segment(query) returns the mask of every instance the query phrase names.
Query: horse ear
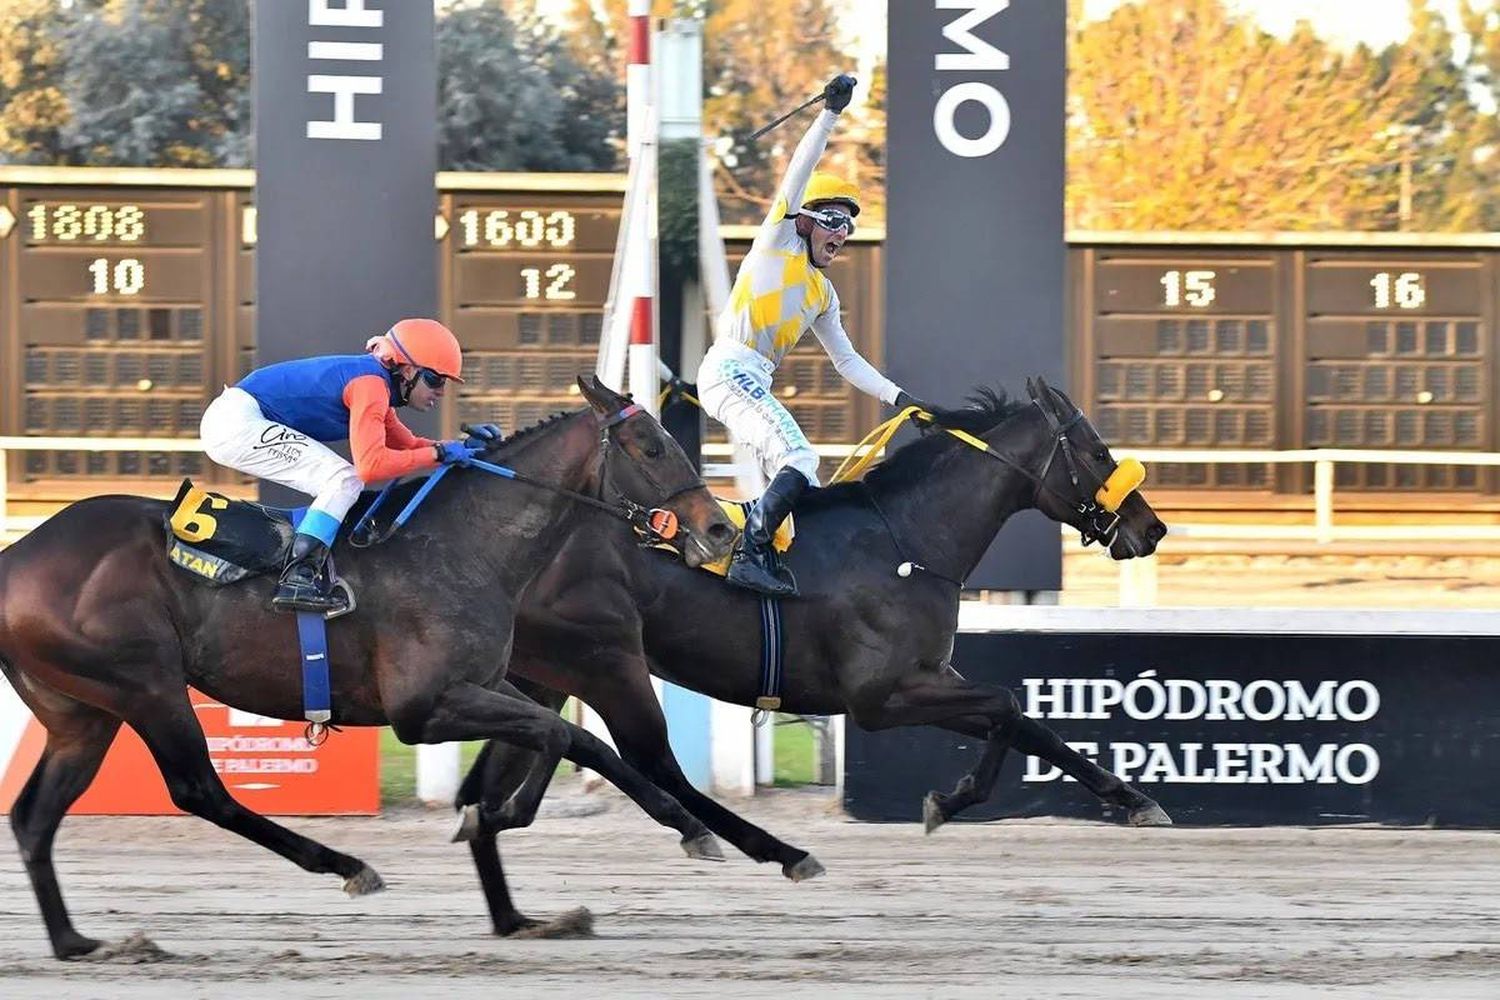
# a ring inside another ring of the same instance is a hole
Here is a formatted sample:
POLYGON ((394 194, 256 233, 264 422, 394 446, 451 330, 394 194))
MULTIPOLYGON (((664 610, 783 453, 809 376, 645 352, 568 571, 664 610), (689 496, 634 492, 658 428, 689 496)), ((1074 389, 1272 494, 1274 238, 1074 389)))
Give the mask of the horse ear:
POLYGON ((1038 395, 1034 380, 1028 377, 1026 381, 1026 390, 1030 399, 1034 401, 1038 399, 1038 395))
POLYGON ((602 413, 607 413, 619 408, 619 404, 623 402, 623 398, 614 392, 593 374, 577 376, 577 383, 582 393, 591 406, 602 413))

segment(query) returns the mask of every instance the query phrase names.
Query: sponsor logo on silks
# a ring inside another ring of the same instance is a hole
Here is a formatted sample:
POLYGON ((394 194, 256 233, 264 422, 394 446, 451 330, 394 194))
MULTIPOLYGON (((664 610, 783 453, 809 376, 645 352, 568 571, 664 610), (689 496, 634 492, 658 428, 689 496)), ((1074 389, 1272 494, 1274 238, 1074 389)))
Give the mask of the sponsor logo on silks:
POLYGON ((730 378, 733 383, 753 400, 758 401, 766 397, 767 392, 754 378, 747 373, 736 368, 732 370, 730 378))
POLYGON ((208 580, 219 581, 227 572, 238 568, 227 561, 186 545, 175 538, 168 550, 169 559, 177 565, 208 580))

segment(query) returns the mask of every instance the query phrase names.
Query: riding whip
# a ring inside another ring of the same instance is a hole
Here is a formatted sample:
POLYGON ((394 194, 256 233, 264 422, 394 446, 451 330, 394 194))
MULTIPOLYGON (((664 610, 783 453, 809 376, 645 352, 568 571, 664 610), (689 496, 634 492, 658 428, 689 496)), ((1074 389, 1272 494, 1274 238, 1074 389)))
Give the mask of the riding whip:
POLYGON ((750 135, 749 140, 754 141, 775 128, 790 118, 811 106, 825 99, 825 94, 820 92, 802 104, 771 122, 750 135))

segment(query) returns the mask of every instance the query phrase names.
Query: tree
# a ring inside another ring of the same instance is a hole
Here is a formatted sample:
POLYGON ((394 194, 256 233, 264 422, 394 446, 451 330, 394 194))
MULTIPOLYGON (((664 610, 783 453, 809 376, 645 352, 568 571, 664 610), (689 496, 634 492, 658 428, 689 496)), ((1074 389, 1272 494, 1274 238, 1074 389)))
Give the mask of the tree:
POLYGON ((526 11, 514 19, 500 2, 490 1, 449 7, 437 22, 439 89, 439 158, 442 169, 590 171, 615 169, 624 128, 621 86, 582 59, 557 28, 526 11))
POLYGON ((59 130, 69 117, 69 105, 62 92, 63 50, 60 40, 64 12, 54 0, 0 0, 0 162, 56 163, 60 155, 59 130))
POLYGON ((1347 53, 1336 51, 1302 24, 1283 42, 1228 12, 1220 0, 1189 0, 1183 4, 1125 3, 1104 21, 1075 25, 1069 118, 1069 194, 1071 224, 1089 229, 1180 230, 1357 228, 1390 212, 1389 129, 1406 121, 1411 91, 1419 74, 1409 58, 1376 58, 1363 46, 1347 53))
MULTIPOLYGON (((840 27, 836 0, 652 0, 652 17, 701 17, 704 22, 704 126, 706 135, 719 137, 710 150, 716 161, 721 213, 726 222, 759 222, 772 202, 779 177, 808 118, 795 119, 754 143, 747 136, 765 123, 810 97, 834 74, 850 69, 849 57, 839 49, 840 27)), ((825 168, 844 172, 871 188, 874 218, 880 214, 884 132, 882 108, 871 108, 868 89, 845 114, 822 164, 825 168)), ((587 53, 579 57, 623 77, 629 25, 626 0, 574 0, 568 12, 574 43, 587 53)))
POLYGON ((111 0, 99 7, 77 9, 63 33, 67 49, 63 88, 72 112, 60 131, 62 156, 70 163, 90 165, 173 166, 204 167, 245 162, 249 124, 249 28, 244 0, 111 0))
POLYGON ((1500 12, 1485 10, 1466 0, 1458 9, 1456 26, 1451 24, 1425 0, 1411 0, 1412 33, 1407 42, 1386 54, 1389 60, 1407 60, 1418 77, 1407 118, 1391 134, 1395 198, 1390 212, 1397 228, 1421 231, 1475 231, 1500 229, 1500 203, 1493 197, 1500 180, 1500 127, 1493 112, 1480 108, 1477 95, 1486 92, 1491 108, 1496 98, 1496 63, 1500 58, 1500 12))

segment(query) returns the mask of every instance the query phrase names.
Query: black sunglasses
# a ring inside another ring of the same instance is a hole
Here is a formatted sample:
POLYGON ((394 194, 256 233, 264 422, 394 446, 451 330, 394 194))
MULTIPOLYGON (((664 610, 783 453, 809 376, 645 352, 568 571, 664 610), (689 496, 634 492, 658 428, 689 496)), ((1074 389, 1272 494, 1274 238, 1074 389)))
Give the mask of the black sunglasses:
POLYGON ((420 367, 418 370, 418 375, 423 383, 430 388, 435 390, 441 388, 447 380, 447 377, 430 368, 420 367))

